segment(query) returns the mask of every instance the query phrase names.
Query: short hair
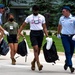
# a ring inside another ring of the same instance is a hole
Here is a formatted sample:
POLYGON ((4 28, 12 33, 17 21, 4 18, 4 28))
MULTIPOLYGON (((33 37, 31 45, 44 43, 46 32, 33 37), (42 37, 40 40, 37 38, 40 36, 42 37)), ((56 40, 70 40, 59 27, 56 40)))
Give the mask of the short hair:
POLYGON ((63 5, 62 10, 65 9, 69 11, 71 11, 71 8, 68 6, 64 6, 63 5))
POLYGON ((38 11, 39 10, 39 6, 37 5, 33 5, 32 10, 38 11))

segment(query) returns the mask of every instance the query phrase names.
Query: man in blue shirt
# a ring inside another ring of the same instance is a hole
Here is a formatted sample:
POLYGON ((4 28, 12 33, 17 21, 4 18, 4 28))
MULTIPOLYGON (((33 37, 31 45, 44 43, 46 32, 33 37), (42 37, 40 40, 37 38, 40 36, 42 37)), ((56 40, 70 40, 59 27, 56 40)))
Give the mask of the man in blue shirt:
POLYGON ((6 35, 10 34, 5 30, 3 29, 1 25, 2 25, 2 15, 4 12, 4 4, 0 4, 0 30, 2 30, 6 35))
POLYGON ((72 74, 74 71, 72 60, 72 58, 74 51, 74 40, 72 40, 73 35, 74 37, 75 31, 75 19, 71 14, 70 12, 71 10, 69 6, 64 6, 62 9, 62 14, 63 14, 60 18, 59 20, 58 31, 57 37, 60 38, 61 37, 62 43, 64 48, 66 60, 65 61, 64 69, 67 70, 68 66, 69 67, 72 74), (61 32, 61 35, 60 34, 61 32))

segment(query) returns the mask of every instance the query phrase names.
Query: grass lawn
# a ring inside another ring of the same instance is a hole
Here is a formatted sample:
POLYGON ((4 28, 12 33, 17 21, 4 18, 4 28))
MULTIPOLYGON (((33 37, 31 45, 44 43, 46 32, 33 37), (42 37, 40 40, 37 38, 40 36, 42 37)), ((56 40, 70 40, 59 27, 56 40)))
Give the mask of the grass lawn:
MULTIPOLYGON (((55 42, 56 47, 58 52, 63 52, 64 51, 61 41, 61 39, 59 39, 55 36, 50 36, 48 37, 52 37, 55 42)), ((30 40, 30 37, 26 35, 25 36, 28 43, 29 48, 33 49, 32 48, 30 40)), ((43 47, 44 43, 45 45, 46 40, 44 39, 47 37, 44 37, 42 47, 43 47)), ((20 37, 19 42, 23 40, 22 39, 24 38, 20 37)), ((6 37, 3 38, 6 39, 6 37)), ((42 49, 43 48, 41 48, 41 49, 42 49)))

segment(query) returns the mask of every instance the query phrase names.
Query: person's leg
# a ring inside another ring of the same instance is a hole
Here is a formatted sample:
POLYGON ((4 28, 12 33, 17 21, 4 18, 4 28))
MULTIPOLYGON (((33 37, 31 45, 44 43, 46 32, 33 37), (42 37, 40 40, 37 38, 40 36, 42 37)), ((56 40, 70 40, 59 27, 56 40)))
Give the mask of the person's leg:
POLYGON ((10 50, 10 54, 11 58, 14 58, 14 50, 13 52, 14 48, 13 43, 9 43, 10 50))
MULTIPOLYGON (((37 39, 36 37, 38 44, 38 60, 39 58, 40 53, 43 40, 44 35, 42 30, 41 32, 40 30, 39 36, 37 36, 37 39)), ((42 70, 43 66, 42 63, 41 65, 39 59, 37 62, 38 69, 41 70, 42 70)))
POLYGON ((38 55, 40 55, 41 48, 38 48, 38 55))
POLYGON ((18 44, 18 43, 14 43, 14 57, 17 52, 18 44))
POLYGON ((40 64, 39 57, 39 53, 40 55, 38 45, 34 45, 36 46, 33 46, 34 52, 34 57, 38 67, 39 71, 42 70, 43 65, 40 64))
POLYGON ((13 53, 14 63, 15 65, 16 63, 16 59, 14 57, 17 52, 18 44, 19 43, 13 43, 14 50, 13 51, 14 55, 13 53))
POLYGON ((16 63, 16 61, 14 57, 17 51, 18 45, 17 35, 12 35, 12 40, 14 49, 13 50, 14 55, 13 56, 14 61, 13 61, 15 65, 16 63))
POLYGON ((62 43, 65 51, 66 61, 67 65, 72 65, 71 56, 70 50, 70 46, 69 37, 67 36, 63 36, 61 37, 62 39, 62 43))
POLYGON ((32 63, 31 61, 32 66, 31 69, 34 70, 35 70, 35 62, 38 61, 39 61, 38 54, 38 45, 34 45, 36 46, 33 46, 34 53, 34 57, 32 63))
MULTIPOLYGON (((72 37, 70 37, 70 47, 71 59, 71 61, 74 53, 74 45, 75 41, 72 40, 72 37)), ((75 72, 74 71, 74 70, 73 66, 70 66, 71 73, 75 72)))
POLYGON ((15 61, 16 62, 14 58, 14 47, 13 43, 9 43, 10 50, 10 54, 12 62, 12 65, 15 65, 15 61))
POLYGON ((0 40, 3 38, 4 34, 4 33, 1 29, 0 31, 0 40))
POLYGON ((31 61, 31 69, 34 70, 35 70, 35 63, 36 61, 34 56, 32 63, 31 61))
POLYGON ((39 62, 39 60, 40 48, 36 47, 38 46, 34 46, 33 48, 34 52, 34 57, 32 63, 31 61, 32 66, 31 69, 34 70, 35 70, 35 63, 37 58, 38 60, 39 62), (34 51, 38 48, 38 52, 36 54, 36 51, 34 51), (36 57, 36 58, 35 59, 35 57, 36 57))
POLYGON ((71 66, 72 68, 72 62, 71 57, 71 53, 70 40, 69 39, 70 37, 62 35, 61 40, 62 38, 62 43, 65 51, 66 61, 64 67, 65 70, 67 70, 68 65, 70 69, 71 66), (65 69, 65 67, 66 67, 66 68, 65 69))
POLYGON ((0 55, 2 51, 1 49, 1 45, 3 38, 4 33, 1 29, 0 32, 0 55))
POLYGON ((75 41, 72 40, 72 36, 70 39, 70 48, 71 52, 70 50, 71 54, 71 58, 72 58, 74 51, 74 47, 75 41))
POLYGON ((39 61, 38 54, 38 45, 34 45, 36 46, 33 46, 34 54, 35 61, 39 61))
MULTIPOLYGON (((31 40, 31 43, 33 47, 33 50, 34 50, 34 58, 33 61, 31 63, 32 66, 31 67, 32 70, 35 70, 35 62, 39 63, 38 65, 38 68, 39 70, 42 70, 42 68, 43 67, 40 63, 39 61, 40 48, 39 48, 39 44, 42 44, 42 43, 38 43, 38 41, 40 41, 40 40, 38 40, 38 38, 37 37, 39 37, 39 38, 41 37, 40 35, 39 36, 37 36, 38 34, 41 34, 37 32, 32 31, 30 34, 30 40, 31 40), (37 35, 36 34, 37 34, 37 35), (40 37, 39 36, 40 36, 40 37)), ((41 46, 41 45, 40 46, 41 46)))
POLYGON ((13 35, 9 35, 9 37, 7 34, 7 40, 9 44, 10 50, 10 56, 12 61, 12 65, 15 65, 15 61, 16 62, 14 58, 14 53, 15 55, 14 48, 14 42, 13 41, 15 40, 13 35))

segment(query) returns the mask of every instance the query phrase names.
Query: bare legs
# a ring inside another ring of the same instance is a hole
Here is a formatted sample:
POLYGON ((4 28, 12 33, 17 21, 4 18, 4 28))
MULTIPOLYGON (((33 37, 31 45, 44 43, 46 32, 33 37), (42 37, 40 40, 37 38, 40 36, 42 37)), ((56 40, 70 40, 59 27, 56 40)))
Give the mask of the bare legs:
POLYGON ((35 63, 36 61, 39 71, 42 70, 43 65, 41 65, 39 60, 40 48, 38 48, 38 45, 34 45, 36 46, 33 46, 34 52, 34 58, 32 62, 31 63, 32 66, 31 67, 32 70, 35 70, 35 63))
POLYGON ((12 65, 15 65, 16 61, 14 58, 15 55, 17 51, 18 44, 16 43, 11 43, 9 44, 11 51, 10 52, 12 63, 12 65))

